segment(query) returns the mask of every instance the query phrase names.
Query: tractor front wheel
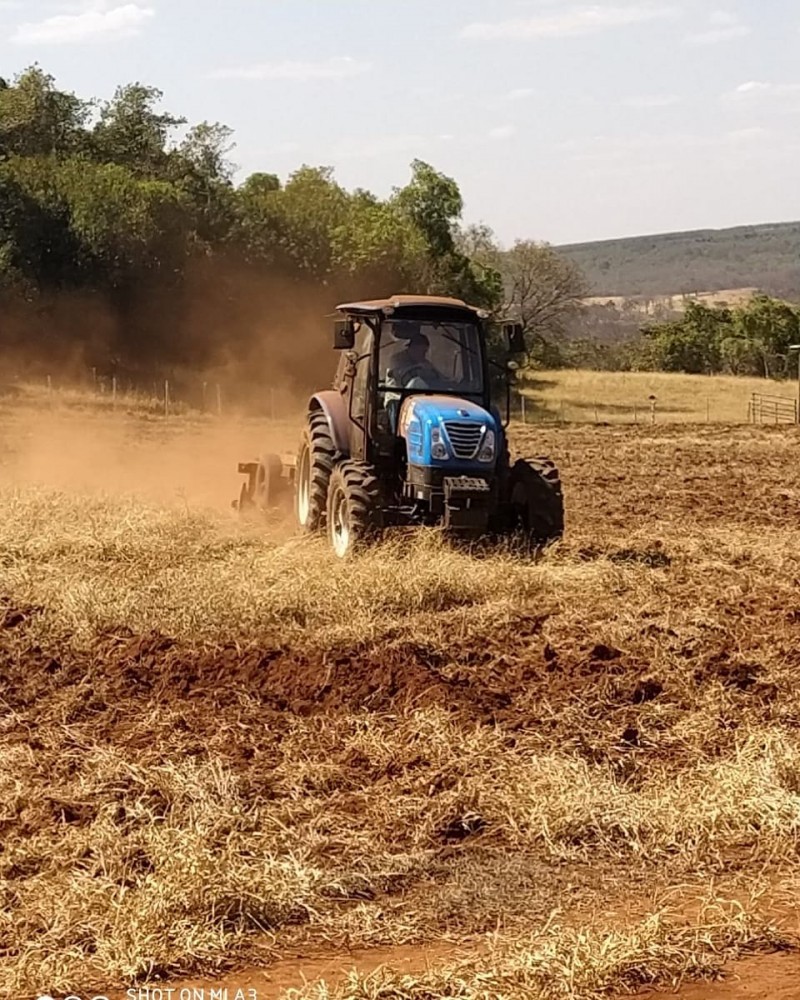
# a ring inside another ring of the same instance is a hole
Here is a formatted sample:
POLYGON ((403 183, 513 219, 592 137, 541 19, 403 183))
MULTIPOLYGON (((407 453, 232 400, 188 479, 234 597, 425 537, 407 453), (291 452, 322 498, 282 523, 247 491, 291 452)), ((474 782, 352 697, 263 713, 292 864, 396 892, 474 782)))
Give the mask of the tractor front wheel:
POLYGON ((381 497, 379 481, 369 465, 356 462, 344 462, 336 467, 331 476, 328 491, 327 516, 327 530, 334 553, 341 558, 345 558, 363 549, 376 540, 380 532, 381 520, 381 497))
POLYGON ((520 535, 535 546, 544 546, 560 539, 564 532, 564 505, 560 477, 555 464, 547 458, 535 458, 517 460, 509 471, 508 482, 512 534, 520 535))

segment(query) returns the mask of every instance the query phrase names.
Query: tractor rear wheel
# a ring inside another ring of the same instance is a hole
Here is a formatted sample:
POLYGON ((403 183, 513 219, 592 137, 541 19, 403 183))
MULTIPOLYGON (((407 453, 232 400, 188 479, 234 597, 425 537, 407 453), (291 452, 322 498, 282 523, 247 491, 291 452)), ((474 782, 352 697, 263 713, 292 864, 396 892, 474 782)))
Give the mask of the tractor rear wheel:
POLYGON ((341 558, 345 558, 363 549, 376 540, 380 532, 381 522, 381 495, 380 484, 371 466, 357 462, 343 462, 334 469, 329 485, 327 511, 327 528, 330 541, 335 554, 341 558))
POLYGON ((535 546, 544 546, 560 539, 564 532, 564 507, 560 476, 554 463, 548 458, 539 457, 530 459, 518 459, 510 470, 508 478, 508 493, 511 522, 511 534, 519 534, 535 546))
POLYGON ((326 416, 321 410, 309 413, 308 421, 303 433, 296 466, 295 506, 298 523, 305 532, 315 532, 324 526, 329 484, 336 459, 336 450, 326 416))

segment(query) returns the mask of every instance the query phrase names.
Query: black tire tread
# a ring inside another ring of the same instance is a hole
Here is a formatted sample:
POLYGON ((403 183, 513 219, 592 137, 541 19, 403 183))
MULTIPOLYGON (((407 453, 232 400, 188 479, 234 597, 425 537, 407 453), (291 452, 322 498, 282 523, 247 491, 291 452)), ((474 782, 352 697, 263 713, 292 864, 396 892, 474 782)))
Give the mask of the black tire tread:
POLYGON ((333 485, 334 477, 340 479, 348 500, 348 511, 353 548, 357 549, 375 540, 379 534, 383 523, 382 512, 382 485, 372 466, 366 463, 348 460, 340 463, 335 467, 331 480, 333 485))
POLYGON ((528 522, 525 527, 531 541, 540 545, 546 545, 563 537, 565 525, 563 493, 559 471, 552 460, 543 456, 526 458, 518 458, 511 468, 509 478, 511 484, 524 481, 528 498, 528 522))
POLYGON ((325 413, 319 409, 309 413, 308 421, 300 451, 308 447, 311 453, 309 499, 310 509, 307 530, 311 532, 319 530, 325 525, 329 484, 338 456, 325 413))

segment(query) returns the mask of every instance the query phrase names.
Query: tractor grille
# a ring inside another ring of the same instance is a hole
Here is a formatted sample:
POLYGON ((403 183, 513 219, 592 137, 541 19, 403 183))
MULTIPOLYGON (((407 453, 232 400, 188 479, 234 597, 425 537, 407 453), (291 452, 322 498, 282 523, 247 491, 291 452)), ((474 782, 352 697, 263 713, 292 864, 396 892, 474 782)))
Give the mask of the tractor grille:
POLYGON ((462 459, 472 459, 476 456, 481 440, 484 429, 482 424, 469 422, 445 421, 444 426, 456 457, 462 459))

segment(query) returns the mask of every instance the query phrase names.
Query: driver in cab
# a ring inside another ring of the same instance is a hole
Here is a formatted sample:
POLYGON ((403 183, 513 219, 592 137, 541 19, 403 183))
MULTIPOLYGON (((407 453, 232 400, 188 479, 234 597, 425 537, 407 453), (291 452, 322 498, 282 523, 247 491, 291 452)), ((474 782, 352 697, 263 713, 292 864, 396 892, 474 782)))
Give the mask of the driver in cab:
POLYGON ((424 333, 418 332, 412 335, 405 349, 395 356, 389 374, 390 380, 402 388, 419 389, 430 389, 444 386, 450 382, 427 358, 430 343, 428 338, 424 333))

